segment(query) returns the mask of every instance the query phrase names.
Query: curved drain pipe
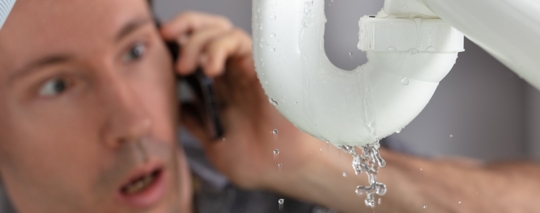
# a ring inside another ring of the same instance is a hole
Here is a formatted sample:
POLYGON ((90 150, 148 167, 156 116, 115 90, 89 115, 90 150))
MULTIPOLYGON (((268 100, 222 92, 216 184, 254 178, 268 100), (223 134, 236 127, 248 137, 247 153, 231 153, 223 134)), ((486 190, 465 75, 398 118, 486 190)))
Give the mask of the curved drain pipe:
POLYGON ((270 102, 288 119, 300 129, 324 141, 328 141, 337 146, 344 145, 359 146, 374 142, 402 129, 414 119, 428 103, 440 82, 448 73, 456 62, 458 52, 463 51, 464 36, 445 22, 437 18, 424 6, 416 8, 416 20, 390 15, 384 10, 376 17, 363 17, 360 21, 360 42, 357 47, 366 52, 369 62, 351 71, 339 69, 330 62, 325 53, 323 37, 325 30, 324 0, 253 0, 253 20, 254 54, 258 76, 270 102))

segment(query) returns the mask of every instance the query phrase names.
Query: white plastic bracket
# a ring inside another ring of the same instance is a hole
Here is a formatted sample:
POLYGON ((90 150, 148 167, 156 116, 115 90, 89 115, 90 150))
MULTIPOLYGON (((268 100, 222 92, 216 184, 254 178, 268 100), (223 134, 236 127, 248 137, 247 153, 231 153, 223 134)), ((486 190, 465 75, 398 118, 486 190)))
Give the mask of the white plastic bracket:
POLYGON ((451 26, 446 22, 440 19, 421 19, 419 18, 413 19, 374 18, 366 16, 361 18, 359 22, 360 28, 360 41, 357 47, 363 51, 392 52, 408 52, 419 53, 423 52, 434 53, 452 53, 464 51, 464 38, 463 34, 451 26))

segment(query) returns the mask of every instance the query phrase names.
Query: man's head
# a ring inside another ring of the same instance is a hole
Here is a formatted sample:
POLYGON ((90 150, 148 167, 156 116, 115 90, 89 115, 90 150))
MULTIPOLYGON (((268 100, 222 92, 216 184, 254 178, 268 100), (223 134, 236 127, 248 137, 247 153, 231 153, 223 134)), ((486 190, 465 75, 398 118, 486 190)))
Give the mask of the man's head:
POLYGON ((144 0, 19 0, 0 33, 0 174, 13 203, 22 212, 175 212, 179 203, 188 200, 189 190, 181 185, 187 181, 186 164, 180 158, 176 143, 176 111, 172 62, 155 26, 147 4, 144 0))

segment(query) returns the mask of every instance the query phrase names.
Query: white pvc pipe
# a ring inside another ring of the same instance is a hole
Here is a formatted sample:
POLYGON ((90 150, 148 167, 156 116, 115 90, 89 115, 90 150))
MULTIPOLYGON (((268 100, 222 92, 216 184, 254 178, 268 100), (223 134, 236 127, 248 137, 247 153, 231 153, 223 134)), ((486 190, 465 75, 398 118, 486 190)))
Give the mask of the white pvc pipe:
POLYGON ((430 9, 443 19, 462 32, 470 39, 483 48, 531 84, 537 89, 540 89, 540 0, 422 0, 430 9))
POLYGON ((367 51, 368 63, 352 71, 341 70, 333 65, 325 54, 323 37, 326 19, 324 13, 324 0, 253 0, 253 22, 254 54, 258 76, 269 99, 283 115, 300 129, 322 140, 327 140, 336 145, 353 145, 358 146, 373 142, 402 129, 419 114, 429 101, 440 82, 451 69, 457 57, 457 53, 463 50, 463 35, 440 19, 418 19, 374 18, 364 17, 360 22, 360 49, 367 51))

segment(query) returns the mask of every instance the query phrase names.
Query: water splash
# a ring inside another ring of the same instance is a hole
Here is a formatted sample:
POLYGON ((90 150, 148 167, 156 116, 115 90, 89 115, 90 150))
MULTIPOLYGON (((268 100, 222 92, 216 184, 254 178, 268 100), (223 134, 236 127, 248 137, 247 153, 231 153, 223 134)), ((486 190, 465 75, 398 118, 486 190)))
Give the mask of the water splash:
POLYGON ((357 195, 361 195, 366 194, 365 205, 374 208, 376 203, 375 200, 375 195, 382 195, 386 194, 387 190, 386 185, 377 181, 378 170, 386 165, 386 162, 381 158, 379 150, 380 146, 379 142, 372 144, 368 144, 362 147, 361 147, 363 153, 359 156, 353 146, 340 146, 339 148, 352 155, 353 159, 352 166, 357 176, 364 172, 368 175, 369 186, 363 186, 361 185, 357 186, 356 193, 357 195))

